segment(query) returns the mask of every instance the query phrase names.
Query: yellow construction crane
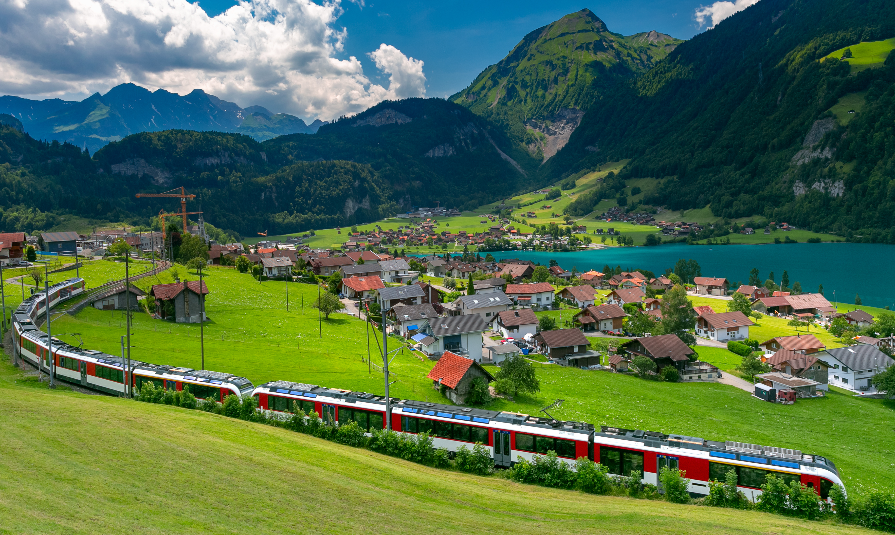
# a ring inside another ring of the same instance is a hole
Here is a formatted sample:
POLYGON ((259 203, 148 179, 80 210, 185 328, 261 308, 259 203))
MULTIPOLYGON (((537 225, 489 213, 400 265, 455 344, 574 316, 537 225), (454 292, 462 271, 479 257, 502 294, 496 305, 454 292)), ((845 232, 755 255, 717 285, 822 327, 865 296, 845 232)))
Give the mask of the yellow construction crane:
MULTIPOLYGON (((197 196, 193 194, 186 194, 184 186, 167 192, 155 194, 143 193, 136 194, 137 198, 181 198, 181 212, 178 214, 166 214, 167 216, 174 215, 178 215, 182 216, 184 233, 186 232, 187 224, 187 217, 188 213, 186 207, 187 200, 194 200, 197 196)), ((201 212, 192 212, 192 214, 199 213, 201 212)), ((164 224, 163 226, 163 233, 164 231, 164 224)))

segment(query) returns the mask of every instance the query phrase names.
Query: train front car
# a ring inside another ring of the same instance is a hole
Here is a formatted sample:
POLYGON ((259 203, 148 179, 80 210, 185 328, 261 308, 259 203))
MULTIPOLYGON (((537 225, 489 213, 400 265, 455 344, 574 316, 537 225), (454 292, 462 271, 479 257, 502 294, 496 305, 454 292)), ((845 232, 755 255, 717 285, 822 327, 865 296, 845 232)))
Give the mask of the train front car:
POLYGON ((825 500, 829 500, 829 492, 833 485, 843 485, 834 465, 827 459, 795 450, 734 442, 707 441, 701 438, 603 426, 594 436, 594 460, 609 468, 610 473, 628 476, 629 468, 642 470, 645 482, 661 487, 657 476, 663 467, 682 470, 690 481, 689 492, 694 496, 703 496, 709 493, 709 480, 724 482, 728 471, 734 470, 738 477, 738 488, 751 500, 756 502, 768 475, 773 475, 787 482, 796 481, 811 487, 825 500))
POLYGON ((241 398, 250 396, 255 388, 250 381, 246 378, 220 372, 138 362, 133 367, 133 386, 136 392, 146 383, 152 383, 155 387, 175 391, 187 390, 198 399, 211 399, 222 404, 228 395, 235 395, 241 398))
POLYGON ((385 397, 347 390, 333 389, 314 385, 284 381, 274 381, 258 386, 252 394, 257 399, 259 409, 264 411, 270 417, 282 420, 290 419, 294 410, 308 415, 315 413, 327 424, 345 424, 352 420, 368 433, 376 429, 386 428, 385 413, 385 397))

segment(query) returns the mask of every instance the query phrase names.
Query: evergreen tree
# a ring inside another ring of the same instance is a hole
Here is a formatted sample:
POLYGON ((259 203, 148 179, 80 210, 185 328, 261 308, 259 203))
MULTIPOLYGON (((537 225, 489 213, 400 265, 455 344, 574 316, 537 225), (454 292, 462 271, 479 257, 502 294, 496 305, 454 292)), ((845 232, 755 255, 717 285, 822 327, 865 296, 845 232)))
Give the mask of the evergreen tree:
POLYGON ((797 281, 793 283, 792 292, 794 295, 798 295, 802 293, 802 289, 801 284, 797 281))
POLYGON ((789 285, 789 278, 788 273, 785 269, 784 271, 781 280, 781 290, 786 291, 788 291, 789 285))
POLYGON ((685 287, 677 285, 665 293, 661 307, 663 319, 661 320, 662 332, 666 334, 675 334, 682 340, 689 345, 695 343, 695 338, 693 334, 688 332, 695 327, 696 317, 692 304, 687 297, 685 287))
POLYGON ((821 295, 824 295, 824 289, 822 284, 820 284, 818 289, 818 293, 821 295))
POLYGON ((855 299, 855 305, 862 305, 862 302, 860 297, 857 293, 855 299))
POLYGON ((468 277, 467 288, 467 295, 473 295, 475 294, 475 290, 473 282, 473 277, 471 273, 470 273, 468 277))

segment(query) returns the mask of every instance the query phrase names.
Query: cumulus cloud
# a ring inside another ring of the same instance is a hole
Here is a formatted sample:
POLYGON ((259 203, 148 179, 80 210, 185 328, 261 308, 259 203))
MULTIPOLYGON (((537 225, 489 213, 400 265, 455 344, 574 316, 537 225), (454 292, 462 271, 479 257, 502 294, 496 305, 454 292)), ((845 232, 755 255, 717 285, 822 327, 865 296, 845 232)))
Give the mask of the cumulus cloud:
POLYGON ((40 98, 102 92, 119 83, 130 82, 185 94, 196 88, 242 105, 261 104, 273 110, 324 120, 361 111, 384 99, 426 95, 422 61, 408 57, 392 46, 384 44, 368 55, 378 69, 389 76, 389 87, 373 83, 364 73, 361 63, 356 57, 341 58, 348 30, 335 24, 342 11, 338 0, 318 4, 308 0, 246 0, 215 17, 209 17, 198 5, 181 0, 0 0, 0 92, 40 98))
POLYGON ((709 20, 712 28, 728 17, 757 3, 760 0, 734 0, 733 2, 729 1, 718 1, 708 6, 703 6, 697 9, 695 13, 695 17, 700 26, 704 26, 709 20))

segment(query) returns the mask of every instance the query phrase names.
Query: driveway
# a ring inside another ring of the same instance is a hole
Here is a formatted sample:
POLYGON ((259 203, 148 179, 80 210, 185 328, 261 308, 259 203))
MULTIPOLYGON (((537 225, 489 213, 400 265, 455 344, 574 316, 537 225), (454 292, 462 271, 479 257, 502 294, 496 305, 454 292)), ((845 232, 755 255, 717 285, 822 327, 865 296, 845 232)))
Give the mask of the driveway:
POLYGON ((733 297, 729 296, 721 296, 702 294, 698 294, 692 291, 687 293, 688 296, 707 298, 711 299, 715 299, 725 301, 731 301, 733 297))
POLYGON ((696 339, 696 345, 701 346, 711 347, 722 348, 726 349, 728 344, 698 337, 696 339))
POLYGON ((751 394, 754 393, 754 385, 748 381, 740 378, 726 371, 722 371, 722 376, 719 380, 718 383, 729 385, 741 389, 751 394))

